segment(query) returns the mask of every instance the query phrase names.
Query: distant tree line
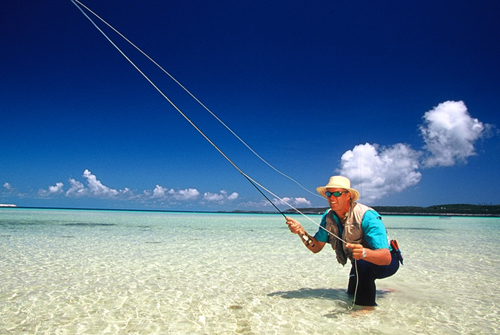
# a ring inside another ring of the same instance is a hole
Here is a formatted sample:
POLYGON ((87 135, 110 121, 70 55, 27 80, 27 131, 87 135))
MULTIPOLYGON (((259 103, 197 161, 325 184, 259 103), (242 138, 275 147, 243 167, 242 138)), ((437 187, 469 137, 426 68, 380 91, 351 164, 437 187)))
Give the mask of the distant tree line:
MULTIPOLYGON (((442 216, 449 215, 454 215, 487 216, 500 216, 500 205, 487 205, 479 204, 481 205, 465 204, 448 204, 444 205, 436 205, 427 207, 409 206, 372 206, 372 208, 382 215, 438 215, 442 216)), ((323 214, 328 208, 326 207, 322 207, 318 208, 307 208, 299 209, 302 213, 309 214, 323 214)), ((285 213, 296 213, 293 209, 285 210, 285 213)))

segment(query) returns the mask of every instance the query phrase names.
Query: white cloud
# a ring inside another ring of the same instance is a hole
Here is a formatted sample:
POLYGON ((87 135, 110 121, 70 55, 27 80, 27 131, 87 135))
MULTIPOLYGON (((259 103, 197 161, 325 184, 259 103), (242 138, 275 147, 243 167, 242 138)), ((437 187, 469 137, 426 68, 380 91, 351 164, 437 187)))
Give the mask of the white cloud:
POLYGON ((475 155, 474 143, 480 138, 488 136, 495 127, 491 125, 482 123, 470 116, 465 105, 462 101, 446 101, 424 114, 423 118, 425 122, 420 128, 425 144, 422 151, 413 150, 408 144, 399 143, 389 147, 381 147, 376 144, 368 143, 356 146, 342 155, 340 164, 336 172, 349 178, 352 186, 360 192, 362 201, 369 204, 389 194, 400 192, 407 188, 418 184, 422 177, 419 167, 452 166, 458 161, 465 162, 468 157, 475 155))
POLYGON ((226 197, 222 194, 213 193, 209 192, 205 192, 203 196, 203 200, 209 202, 219 202, 224 200, 225 198, 226 197))
MULTIPOLYGON (((419 128, 426 144, 424 148, 427 152, 422 164, 426 167, 443 166, 452 166, 458 161, 465 163, 467 158, 476 154, 475 152, 474 143, 483 136, 486 128, 483 124, 469 115, 466 105, 461 101, 445 101, 423 115, 424 124, 419 128)), ((485 126, 490 129, 490 124, 485 126)))
POLYGON ((305 198, 301 197, 296 197, 294 201, 294 203, 296 207, 301 206, 301 207, 304 206, 309 207, 311 206, 311 202, 305 198))
POLYGON ((88 193, 88 191, 82 183, 72 178, 69 179, 70 185, 70 189, 64 194, 67 196, 77 196, 75 197, 86 196, 88 193))
POLYGON ((48 187, 48 190, 41 189, 39 190, 39 194, 42 196, 48 196, 63 193, 63 188, 64 184, 61 182, 57 182, 56 185, 48 187))
POLYGON ((344 153, 342 157, 338 173, 350 179, 352 187, 356 189, 361 193, 361 197, 364 202, 370 203, 391 193, 400 192, 408 187, 415 185, 421 180, 421 173, 417 171, 419 166, 419 158, 421 153, 412 149, 408 145, 400 143, 388 148, 380 147, 376 144, 372 144, 366 143, 344 153))
POLYGON ((126 187, 122 190, 120 190, 120 192, 121 194, 133 196, 134 195, 132 191, 133 190, 131 190, 127 187, 126 187))
POLYGON ((227 199, 231 201, 236 200, 239 196, 240 195, 236 192, 231 193, 230 195, 228 195, 227 199))
POLYGON ((8 182, 4 182, 3 187, 3 189, 1 193, 2 196, 16 196, 22 198, 26 196, 26 194, 20 193, 8 182))
POLYGON ((104 185, 99 179, 87 169, 85 169, 82 176, 86 179, 87 187, 82 183, 72 178, 69 179, 70 185, 70 189, 64 194, 69 197, 85 197, 112 198, 125 195, 129 196, 133 195, 132 191, 128 188, 121 190, 117 190, 104 185))
MULTIPOLYGON (((128 188, 121 190, 117 190, 104 185, 96 176, 86 169, 82 176, 86 178, 87 186, 81 182, 74 179, 69 179, 70 186, 69 190, 64 194, 69 197, 98 197, 119 198, 144 202, 149 200, 153 200, 168 203, 171 205, 178 204, 178 202, 188 202, 197 200, 201 193, 195 188, 189 188, 178 190, 161 186, 158 183, 153 190, 146 190, 134 196, 134 192, 128 188)), ((234 192, 230 194, 224 190, 217 194, 213 194, 208 192, 204 194, 203 202, 216 201, 223 202, 238 199, 238 193, 234 192)))
POLYGON ((190 201, 195 200, 199 197, 200 193, 197 189, 191 188, 175 191, 177 190, 167 188, 160 185, 156 185, 154 191, 153 189, 152 194, 148 191, 144 191, 143 193, 146 197, 150 197, 152 199, 156 199, 172 201, 172 200, 179 201, 190 201))
POLYGON ((191 188, 176 191, 173 189, 169 189, 168 193, 172 198, 176 200, 183 201, 195 200, 199 197, 200 193, 197 189, 191 188))
MULTIPOLYGON (((152 198, 164 199, 167 197, 166 193, 168 190, 168 189, 159 185, 156 185, 155 189, 153 191, 152 198)), ((149 194, 149 192, 144 191, 144 193, 147 197, 149 194)))
POLYGON ((58 193, 62 192, 62 189, 64 185, 62 182, 57 182, 55 186, 49 186, 49 192, 52 193, 58 193))
POLYGON ((211 202, 215 203, 222 204, 226 203, 228 201, 232 201, 237 199, 239 195, 236 191, 230 194, 229 195, 227 191, 223 190, 222 190, 218 193, 205 192, 203 195, 203 202, 211 202))
POLYGON ((290 205, 294 207, 311 207, 311 202, 305 198, 301 197, 284 197, 280 199, 274 199, 273 202, 274 203, 278 205, 285 205, 289 206, 290 205))
MULTIPOLYGON (((195 188, 189 188, 177 190, 165 187, 157 184, 153 190, 145 190, 136 194, 128 187, 118 190, 107 186, 102 182, 86 168, 81 176, 85 179, 83 182, 73 178, 69 179, 68 188, 65 192, 63 182, 58 182, 46 189, 42 189, 38 190, 37 195, 45 197, 62 194, 70 198, 106 198, 136 201, 145 204, 150 203, 155 205, 176 206, 186 203, 198 201, 202 204, 210 203, 225 204, 238 199, 239 195, 237 192, 230 193, 222 189, 219 193, 205 192, 200 202, 201 193, 195 188)), ((3 195, 14 192, 14 188, 8 182, 4 182, 3 187, 3 195)), ((19 193, 17 196, 25 196, 19 193)))
POLYGON ((115 189, 110 188, 104 185, 98 180, 96 176, 92 174, 89 170, 86 169, 83 174, 83 178, 84 176, 87 180, 87 184, 89 189, 90 194, 100 197, 113 197, 119 194, 120 192, 115 189))
MULTIPOLYGON (((358 145, 343 154, 338 168, 335 172, 350 178, 353 187, 360 191, 362 202, 369 204, 392 193, 400 192, 419 183, 422 177, 419 167, 429 168, 439 166, 451 166, 459 162, 467 163, 467 158, 477 154, 474 145, 477 140, 489 136, 496 129, 494 125, 485 124, 470 116, 466 106, 462 101, 445 101, 423 115, 424 124, 418 127, 425 143, 421 151, 414 150, 407 144, 399 143, 386 147, 368 143, 358 145)), ((144 202, 150 200, 169 203, 169 205, 198 200, 201 193, 195 187, 178 190, 170 189, 157 184, 153 190, 146 190, 136 195, 128 188, 117 190, 104 185, 99 179, 86 168, 82 176, 86 179, 86 184, 74 179, 69 179, 69 188, 64 194, 69 197, 84 197, 119 198, 144 202)), ((238 192, 229 193, 222 189, 219 193, 204 192, 201 200, 202 204, 211 203, 222 204, 239 199, 238 192)), ((311 202, 305 198, 286 197, 281 200, 273 199, 274 204, 281 205, 285 202, 295 207, 311 207, 311 202)), ((47 189, 38 191, 39 195, 46 196, 64 193, 64 184, 59 182, 47 189)), ((238 206, 253 207, 267 207, 272 205, 264 199, 262 202, 248 202, 238 206)), ((12 193, 14 188, 6 181, 3 185, 4 193, 12 193)))

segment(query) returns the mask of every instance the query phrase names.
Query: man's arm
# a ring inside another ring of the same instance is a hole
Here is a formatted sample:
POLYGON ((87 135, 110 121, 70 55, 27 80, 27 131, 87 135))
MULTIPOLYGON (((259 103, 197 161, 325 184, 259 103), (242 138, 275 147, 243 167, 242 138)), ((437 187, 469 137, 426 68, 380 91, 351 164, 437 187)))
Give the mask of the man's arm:
POLYGON ((388 265, 391 263, 392 259, 389 249, 385 249, 387 248, 373 250, 371 249, 365 248, 360 244, 347 244, 347 247, 352 249, 353 254, 353 258, 357 260, 362 259, 377 265, 388 265))
POLYGON ((386 229, 382 222, 381 217, 374 211, 367 211, 364 215, 362 221, 362 228, 365 239, 370 247, 371 248, 363 248, 363 246, 359 244, 348 244, 347 247, 352 249, 354 259, 362 259, 377 265, 389 265, 392 260, 391 254, 388 248, 389 248, 386 229))
POLYGON ((291 232, 298 235, 303 243, 308 249, 314 253, 321 251, 326 243, 325 242, 321 242, 317 240, 313 237, 308 234, 298 221, 291 218, 287 217, 286 222, 291 232))

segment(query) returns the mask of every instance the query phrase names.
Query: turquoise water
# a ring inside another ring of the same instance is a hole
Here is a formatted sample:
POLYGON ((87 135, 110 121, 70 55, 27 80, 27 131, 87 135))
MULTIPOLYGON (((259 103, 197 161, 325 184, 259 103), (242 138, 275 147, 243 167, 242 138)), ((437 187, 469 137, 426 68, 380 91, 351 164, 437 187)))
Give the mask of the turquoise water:
MULTIPOLYGON (((405 256, 405 264, 395 276, 377 282, 379 308, 366 315, 353 314, 349 309, 351 301, 345 293, 349 268, 337 265, 333 251, 326 248, 316 256, 305 249, 297 236, 290 233, 281 215, 207 214, 106 211, 15 209, 0 209, 0 334, 368 334, 500 334, 499 310, 500 294, 500 261, 498 255, 500 244, 500 218, 455 218, 386 216, 384 220, 391 238, 397 238, 405 256)), ((296 216, 311 234, 318 227, 303 217, 296 216)), ((318 222, 320 216, 310 216, 318 222)))

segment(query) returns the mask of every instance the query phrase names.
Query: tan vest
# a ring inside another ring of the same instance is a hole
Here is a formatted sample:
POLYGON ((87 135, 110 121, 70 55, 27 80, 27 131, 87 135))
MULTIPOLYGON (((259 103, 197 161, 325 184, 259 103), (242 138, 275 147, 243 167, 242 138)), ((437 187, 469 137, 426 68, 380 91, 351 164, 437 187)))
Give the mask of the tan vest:
POLYGON ((369 210, 373 210, 372 208, 358 203, 353 203, 349 212, 348 217, 344 225, 342 236, 340 234, 338 225, 333 216, 336 214, 331 210, 327 213, 326 220, 326 230, 334 234, 335 236, 329 233, 329 242, 336 253, 337 260, 340 264, 345 265, 348 257, 352 261, 354 260, 352 256, 352 250, 346 247, 346 244, 339 240, 336 236, 340 237, 348 243, 362 244, 366 248, 370 248, 364 237, 361 225, 364 214, 369 210))

